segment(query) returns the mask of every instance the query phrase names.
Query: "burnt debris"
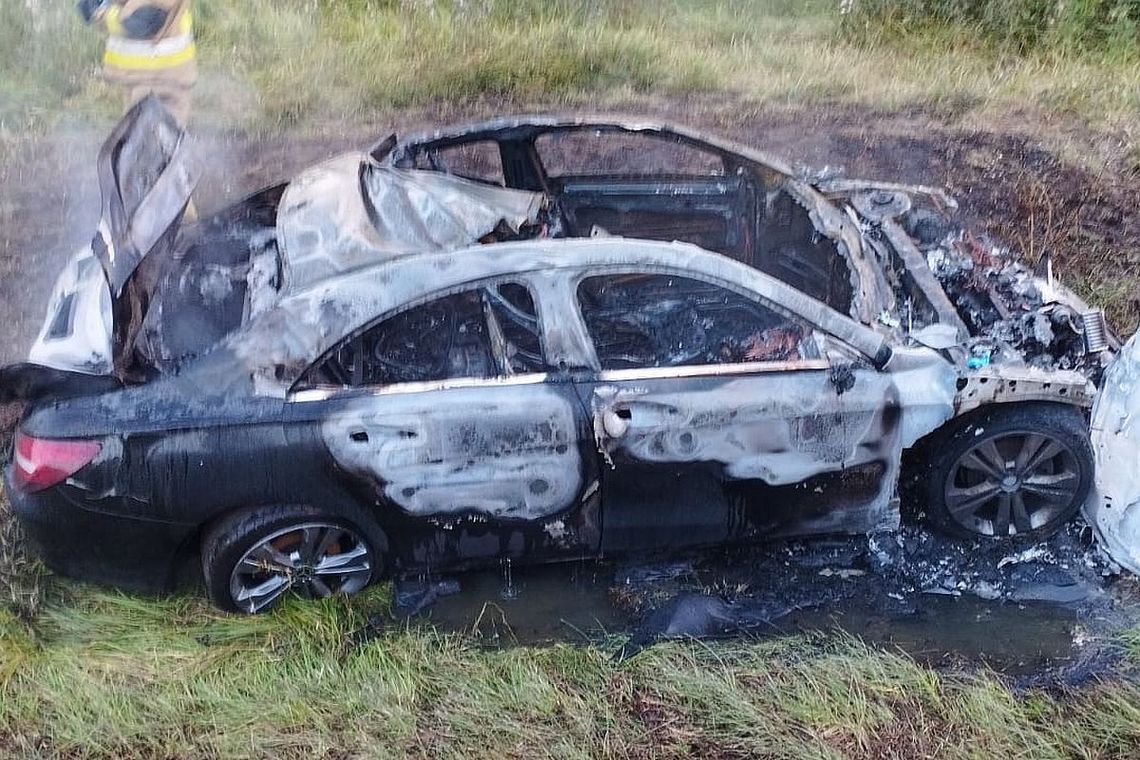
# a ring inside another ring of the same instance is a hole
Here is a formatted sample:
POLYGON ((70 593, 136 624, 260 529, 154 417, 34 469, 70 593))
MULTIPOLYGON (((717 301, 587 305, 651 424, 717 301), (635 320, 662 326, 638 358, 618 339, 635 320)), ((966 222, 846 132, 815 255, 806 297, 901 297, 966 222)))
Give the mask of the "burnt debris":
POLYGON ((1043 259, 1042 273, 1035 273, 1009 250, 982 236, 963 231, 951 231, 938 243, 924 246, 928 264, 974 336, 972 355, 983 358, 978 364, 1010 360, 1043 369, 1077 370, 1097 382, 1104 366, 1101 354, 1108 346, 1107 332, 1101 311, 1081 311, 1062 300, 1063 288, 1054 282, 1048 258, 1043 259))

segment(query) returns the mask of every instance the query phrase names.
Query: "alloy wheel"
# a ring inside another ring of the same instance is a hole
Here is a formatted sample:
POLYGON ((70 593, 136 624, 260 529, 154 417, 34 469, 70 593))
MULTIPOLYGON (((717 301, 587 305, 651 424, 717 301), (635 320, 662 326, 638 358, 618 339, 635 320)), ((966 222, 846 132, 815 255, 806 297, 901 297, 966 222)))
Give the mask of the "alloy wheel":
POLYGON ((944 488, 945 505, 952 519, 967 530, 986 536, 1005 537, 1024 534, 1043 526, 1064 513, 1072 504, 1082 483, 1077 457, 1067 445, 1045 434, 1029 431, 1004 432, 983 439, 964 453, 950 470, 944 488))
POLYGON ((351 529, 330 523, 310 522, 284 528, 255 543, 235 565, 230 578, 230 595, 236 606, 251 613, 263 611, 282 597, 286 592, 293 591, 310 598, 323 598, 339 592, 347 594, 354 593, 368 584, 373 571, 373 556, 368 544, 351 529))

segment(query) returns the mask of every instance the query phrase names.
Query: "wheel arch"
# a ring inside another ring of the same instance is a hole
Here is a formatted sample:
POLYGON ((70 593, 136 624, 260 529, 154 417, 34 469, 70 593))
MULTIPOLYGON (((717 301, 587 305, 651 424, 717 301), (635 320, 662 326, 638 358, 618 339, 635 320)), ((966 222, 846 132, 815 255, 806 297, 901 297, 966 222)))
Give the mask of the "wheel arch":
POLYGON ((1024 404, 1041 402, 1090 409, 1095 398, 1096 388, 1088 379, 1079 373, 1068 371, 1044 372, 1030 368, 1001 368, 1001 370, 978 372, 962 375, 956 382, 956 394, 953 401, 955 415, 943 427, 966 414, 997 405, 1024 404))
MULTIPOLYGON (((326 507, 315 506, 307 501, 268 501, 220 510, 202 523, 185 540, 179 556, 180 563, 201 559, 205 550, 206 542, 229 526, 237 524, 254 512, 284 508, 294 508, 311 510, 315 516, 320 515, 345 519, 354 522, 364 522, 368 525, 358 525, 363 529, 369 529, 378 544, 375 549, 382 557, 387 557, 390 551, 389 533, 378 516, 351 500, 331 500, 326 507)), ((385 561, 383 578, 389 568, 385 561)), ((200 560, 197 565, 200 576, 202 568, 200 560)))
MULTIPOLYGON (((1035 413, 1045 416, 1061 414, 1077 415, 1059 423, 1062 428, 1080 419, 1079 427, 1085 437, 1087 461, 1089 468, 1096 468, 1088 436, 1089 410, 1081 405, 1056 401, 1018 400, 983 404, 953 417, 929 433, 903 452, 902 465, 899 484, 899 493, 903 514, 912 517, 924 510, 930 519, 929 479, 938 472, 940 453, 959 445, 961 437, 972 434, 980 435, 995 412, 1020 412, 1031 415, 1035 413)), ((991 424, 1004 425, 1000 417, 991 424)), ((1090 469, 1086 472, 1090 480, 1095 473, 1090 469)))
POLYGON ((934 452, 961 428, 977 422, 998 409, 1071 409, 1081 412, 1087 426, 1090 414, 1089 407, 1079 403, 1072 403, 1066 395, 1061 397, 1065 400, 1028 398, 1011 398, 974 404, 956 414, 903 450, 899 484, 899 494, 904 512, 913 513, 914 503, 922 498, 920 484, 931 467, 934 452))

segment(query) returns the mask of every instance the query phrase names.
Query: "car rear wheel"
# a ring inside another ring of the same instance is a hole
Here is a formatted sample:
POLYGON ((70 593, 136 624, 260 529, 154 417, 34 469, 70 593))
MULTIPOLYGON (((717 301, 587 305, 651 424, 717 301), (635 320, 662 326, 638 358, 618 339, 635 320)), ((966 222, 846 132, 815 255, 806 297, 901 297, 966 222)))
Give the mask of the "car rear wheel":
POLYGON ((1073 516, 1085 499, 1091 485, 1094 463, 1084 415, 1075 408, 1051 404, 1027 404, 992 407, 963 419, 936 441, 927 489, 928 514, 937 527, 958 535, 1009 539, 1016 538, 1039 539, 1051 535, 1073 516))
POLYGON ((281 506, 244 511, 226 518, 211 530, 204 541, 202 555, 204 576, 211 601, 224 610, 254 614, 269 610, 290 593, 307 598, 324 598, 338 593, 351 594, 362 589, 379 576, 381 569, 381 553, 386 545, 381 532, 366 515, 334 513, 298 506, 281 506))

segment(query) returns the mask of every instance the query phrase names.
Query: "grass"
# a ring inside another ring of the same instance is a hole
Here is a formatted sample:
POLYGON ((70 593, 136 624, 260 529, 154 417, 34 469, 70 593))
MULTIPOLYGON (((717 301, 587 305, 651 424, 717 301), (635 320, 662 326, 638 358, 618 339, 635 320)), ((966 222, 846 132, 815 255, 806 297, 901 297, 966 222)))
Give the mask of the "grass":
POLYGON ((1140 746, 1140 691, 1128 682, 1101 684, 1068 695, 1016 694, 990 674, 939 674, 897 654, 874 650, 854 641, 803 638, 708 645, 680 642, 657 646, 621 663, 602 647, 555 646, 488 651, 461 637, 396 626, 365 642, 353 640, 368 611, 384 604, 383 588, 354 600, 290 605, 272 616, 252 619, 216 615, 191 599, 150 600, 87 590, 68 606, 49 606, 31 627, 0 612, 0 748, 69 757, 245 756, 604 757, 616 756, 813 757, 1131 756, 1140 746))
POLYGON ((1140 47, 1140 5, 1133 0, 1070 0, 1064 3, 1053 0, 858 0, 846 18, 848 30, 860 36, 869 28, 883 29, 886 35, 905 38, 919 31, 979 38, 1000 50, 1020 54, 1037 50, 1058 50, 1081 53, 1095 52, 1116 55, 1134 55, 1140 47))
MULTIPOLYGON (((979 34, 948 33, 944 26, 844 21, 834 0, 612 0, 602 3, 574 0, 247 0, 241 3, 198 0, 196 13, 203 75, 197 91, 199 119, 261 131, 360 119, 393 107, 484 98, 598 103, 598 99, 627 99, 632 95, 719 91, 764 103, 852 102, 886 108, 919 104, 963 110, 1045 107, 1069 111, 1100 124, 1128 125, 1140 116, 1140 48, 1124 45, 1086 49, 1063 44, 1011 54, 979 34)), ((64 3, 6 3, 0 16, 0 129, 16 135, 80 115, 111 116, 117 107, 114 93, 97 81, 98 34, 84 28, 64 3)))
MULTIPOLYGON (((288 605, 274 615, 252 619, 218 615, 196 597, 145 598, 55 582, 23 552, 17 530, 0 503, 0 755, 63 757, 331 756, 514 757, 1133 757, 1140 753, 1140 687, 1125 678, 1073 690, 1020 693, 992 673, 938 673, 906 657, 849 640, 808 637, 712 644, 676 641, 617 662, 609 645, 484 650, 471 639, 393 623, 374 637, 356 636, 389 601, 384 586, 350 600, 288 605)), ((852 103, 882 109, 932 107, 982 118, 1011 113, 1062 113, 1122 136, 1124 169, 1140 174, 1135 124, 1140 122, 1140 57, 1129 42, 1011 44, 975 27, 884 24, 845 28, 832 0, 611 0, 453 0, 197 0, 202 71, 196 118, 209 125, 265 132, 318 130, 329 122, 364 121, 395 108, 471 100, 588 104, 711 91, 762 104, 852 103)), ((0 164, 11 145, 73 121, 110 120, 118 109, 117 94, 97 80, 98 36, 81 26, 68 3, 0 3, 0 164)), ((1112 271, 1102 276, 1092 262, 1084 290, 1123 304, 1136 290, 1112 271)), ((1140 664, 1140 631, 1129 631, 1121 642, 1126 664, 1140 664)))
MULTIPOLYGON (((30 570, 17 545, 7 543, 0 570, 7 604, 0 608, 0 755, 79 758, 224 757, 664 757, 1035 757, 1132 757, 1140 750, 1140 688, 1129 679, 1097 683, 1078 690, 1016 692, 991 672, 936 672, 901 654, 875 649, 852 639, 805 636, 716 643, 676 642, 655 646, 621 662, 613 656, 618 645, 524 647, 488 651, 472 639, 391 621, 378 630, 372 623, 388 603, 388 588, 379 586, 351 599, 290 603, 270 616, 242 617, 218 614, 197 597, 146 598, 56 582, 30 570)), ((1126 662, 1140 662, 1135 630, 1121 641, 1126 662)))

